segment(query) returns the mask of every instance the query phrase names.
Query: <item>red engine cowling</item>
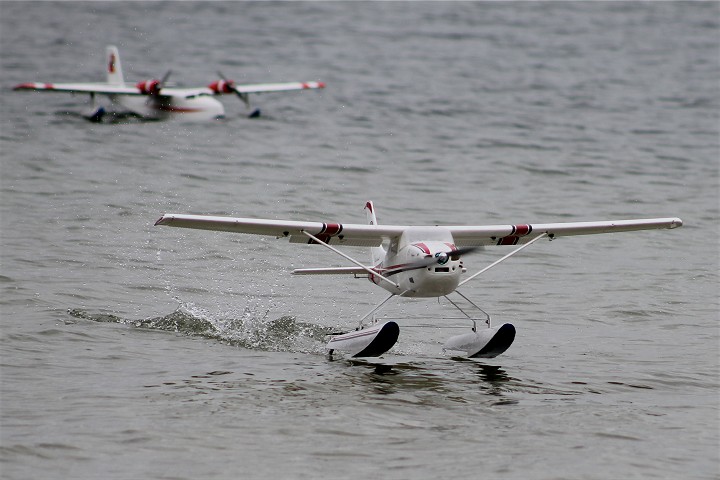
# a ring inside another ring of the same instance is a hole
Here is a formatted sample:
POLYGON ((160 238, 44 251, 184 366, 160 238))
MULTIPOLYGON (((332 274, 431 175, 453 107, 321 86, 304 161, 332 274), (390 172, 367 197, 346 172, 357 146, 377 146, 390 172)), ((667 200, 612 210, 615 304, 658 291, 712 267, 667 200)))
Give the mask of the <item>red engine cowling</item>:
POLYGON ((235 82, 231 80, 218 80, 208 85, 208 88, 216 94, 226 94, 233 93, 234 91, 235 82))
POLYGON ((138 82, 135 87, 138 88, 142 94, 151 95, 156 95, 160 93, 161 85, 161 81, 156 79, 149 80, 138 82))

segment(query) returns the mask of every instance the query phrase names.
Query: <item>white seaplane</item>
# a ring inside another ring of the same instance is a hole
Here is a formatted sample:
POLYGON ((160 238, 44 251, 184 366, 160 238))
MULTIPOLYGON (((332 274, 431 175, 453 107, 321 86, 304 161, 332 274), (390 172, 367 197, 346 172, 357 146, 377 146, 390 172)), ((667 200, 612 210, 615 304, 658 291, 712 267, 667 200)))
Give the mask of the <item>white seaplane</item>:
MULTIPOLYGON (((105 95, 114 103, 133 114, 146 119, 166 119, 172 116, 180 116, 189 120, 210 120, 224 117, 224 106, 214 97, 225 94, 236 94, 250 109, 249 94, 291 91, 325 88, 323 81, 252 84, 240 85, 218 73, 221 79, 211 83, 206 87, 184 88, 165 86, 171 72, 167 72, 163 78, 141 81, 133 85, 125 83, 118 50, 115 46, 108 46, 106 50, 107 82, 83 83, 23 83, 15 86, 13 90, 30 91, 63 92, 77 94, 90 94, 91 108, 83 114, 84 118, 97 122, 101 121, 106 109, 96 103, 96 95, 105 95)), ((259 116, 260 110, 255 108, 249 116, 254 117, 259 116)))
POLYGON ((358 328, 347 333, 332 334, 326 347, 330 354, 336 349, 357 358, 381 356, 397 342, 400 327, 393 321, 376 321, 375 314, 392 299, 400 297, 445 297, 471 325, 468 332, 450 338, 444 345, 445 351, 462 352, 470 358, 493 358, 509 348, 515 337, 515 327, 508 323, 493 327, 489 316, 457 289, 532 244, 543 239, 551 240, 563 236, 596 234, 656 229, 671 229, 683 226, 680 218, 655 218, 612 221, 474 226, 395 226, 378 224, 373 202, 366 202, 367 224, 349 224, 172 214, 164 214, 154 225, 266 235, 289 239, 291 243, 319 244, 345 258, 355 266, 296 269, 293 274, 343 274, 365 277, 391 294, 359 320, 358 328), (460 279, 467 271, 461 256, 476 249, 492 245, 505 246, 520 245, 498 260, 466 278, 460 279), (370 247, 372 264, 367 265, 336 249, 333 245, 370 247), (484 315, 485 328, 478 328, 477 321, 481 318, 447 297, 453 292, 484 315))

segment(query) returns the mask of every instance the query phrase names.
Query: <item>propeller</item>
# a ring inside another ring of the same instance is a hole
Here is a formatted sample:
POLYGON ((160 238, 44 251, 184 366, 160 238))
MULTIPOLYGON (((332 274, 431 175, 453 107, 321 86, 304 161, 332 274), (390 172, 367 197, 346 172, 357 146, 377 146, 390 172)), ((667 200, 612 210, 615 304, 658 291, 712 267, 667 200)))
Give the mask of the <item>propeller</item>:
POLYGON ((461 256, 465 254, 470 253, 481 248, 477 246, 465 247, 456 249, 449 252, 438 252, 431 256, 426 257, 405 267, 405 270, 411 270, 425 268, 435 264, 441 265, 445 265, 451 257, 457 256, 461 256))
POLYGON ((172 72, 172 70, 168 70, 160 80, 156 79, 138 82, 136 86, 143 94, 150 95, 158 95, 172 72))
POLYGON ((170 68, 161 79, 160 82, 161 86, 165 84, 172 73, 172 71, 170 68))
POLYGON ((236 87, 234 81, 226 78, 222 73, 223 72, 218 71, 217 73, 219 76, 225 83, 223 86, 223 89, 228 90, 236 94, 243 102, 247 108, 250 108, 249 97, 248 99, 248 94, 239 91, 236 87))

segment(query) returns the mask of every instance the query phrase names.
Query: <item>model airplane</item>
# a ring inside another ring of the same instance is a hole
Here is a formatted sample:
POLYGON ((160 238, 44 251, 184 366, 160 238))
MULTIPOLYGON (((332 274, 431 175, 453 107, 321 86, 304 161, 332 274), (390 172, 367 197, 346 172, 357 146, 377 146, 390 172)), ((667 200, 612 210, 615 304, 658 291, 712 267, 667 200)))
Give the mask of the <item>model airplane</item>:
POLYGON ((613 221, 475 226, 392 226, 378 225, 373 202, 366 202, 367 224, 349 224, 169 214, 164 215, 154 224, 178 227, 266 235, 289 239, 291 243, 319 244, 341 256, 355 266, 300 269, 293 270, 293 274, 343 274, 366 277, 373 283, 387 290, 391 294, 360 320, 357 329, 348 333, 332 335, 327 345, 329 351, 339 350, 356 357, 378 356, 389 350, 398 340, 399 326, 395 321, 377 322, 374 315, 392 299, 400 297, 445 297, 471 324, 470 331, 450 338, 445 345, 446 350, 463 352, 470 358, 492 358, 507 350, 515 338, 515 327, 508 323, 493 328, 487 314, 456 289, 541 239, 552 240, 561 236, 582 235, 656 229, 671 229, 683 226, 680 218, 656 218, 613 221), (466 278, 460 278, 467 272, 462 257, 473 250, 492 245, 505 246, 520 245, 498 260, 466 278), (333 245, 370 247, 372 264, 367 265, 338 250, 333 245), (446 296, 454 292, 484 315, 485 319, 476 317, 446 296), (484 320, 486 327, 478 329, 476 320, 484 320))
MULTIPOLYGON (((236 94, 249 109, 249 94, 290 91, 325 88, 325 84, 321 82, 297 82, 239 85, 218 73, 221 78, 205 87, 189 88, 180 88, 165 86, 170 71, 160 80, 154 79, 139 82, 133 85, 125 83, 118 50, 115 46, 108 46, 106 50, 107 83, 25 83, 15 86, 13 90, 83 93, 90 95, 91 108, 82 115, 92 121, 101 121, 105 112, 105 108, 96 104, 96 94, 105 95, 113 102, 137 116, 149 119, 165 119, 172 116, 181 115, 185 118, 195 120, 209 120, 224 117, 224 106, 214 97, 225 94, 236 94)), ((257 108, 250 114, 251 118, 260 114, 257 108)))

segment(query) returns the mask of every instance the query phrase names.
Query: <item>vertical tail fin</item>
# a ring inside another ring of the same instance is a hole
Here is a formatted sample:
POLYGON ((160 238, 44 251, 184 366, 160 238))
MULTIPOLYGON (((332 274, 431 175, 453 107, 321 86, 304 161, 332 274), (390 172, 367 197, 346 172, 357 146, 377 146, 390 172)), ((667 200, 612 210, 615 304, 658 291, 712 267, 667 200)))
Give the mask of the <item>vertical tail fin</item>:
POLYGON ((114 85, 123 85, 124 81, 118 49, 114 46, 107 46, 106 51, 106 60, 107 82, 114 85))
POLYGON ((365 207, 368 225, 377 225, 377 221, 373 203, 372 201, 367 201, 365 207))
MULTIPOLYGON (((371 247, 371 253, 372 265, 374 266, 378 265, 382 262, 385 257, 386 253, 385 249, 381 246, 379 247, 371 247)), ((378 225, 377 221, 375 209, 372 201, 367 201, 365 207, 367 217, 367 221, 369 225, 378 225)))

